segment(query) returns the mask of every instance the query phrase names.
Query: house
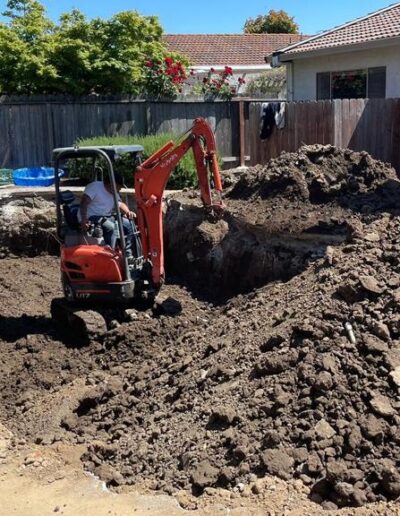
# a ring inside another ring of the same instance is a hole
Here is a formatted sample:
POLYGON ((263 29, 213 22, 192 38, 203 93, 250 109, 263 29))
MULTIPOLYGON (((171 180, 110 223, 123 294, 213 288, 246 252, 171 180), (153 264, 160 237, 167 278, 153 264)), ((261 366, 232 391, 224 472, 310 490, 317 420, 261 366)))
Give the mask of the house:
POLYGON ((287 79, 288 99, 293 101, 350 98, 389 98, 400 97, 400 2, 373 13, 274 52, 267 57, 273 66, 287 65, 287 79))
MULTIPOLYGON (((264 56, 276 50, 298 42, 308 37, 297 34, 197 34, 169 34, 163 36, 163 41, 171 51, 185 55, 190 60, 195 79, 192 78, 192 84, 197 80, 202 80, 212 68, 217 72, 222 71, 227 65, 233 69, 233 83, 240 78, 245 79, 246 82, 271 68, 270 64, 265 61, 264 56)), ((246 90, 244 84, 238 93, 242 93, 246 90)))

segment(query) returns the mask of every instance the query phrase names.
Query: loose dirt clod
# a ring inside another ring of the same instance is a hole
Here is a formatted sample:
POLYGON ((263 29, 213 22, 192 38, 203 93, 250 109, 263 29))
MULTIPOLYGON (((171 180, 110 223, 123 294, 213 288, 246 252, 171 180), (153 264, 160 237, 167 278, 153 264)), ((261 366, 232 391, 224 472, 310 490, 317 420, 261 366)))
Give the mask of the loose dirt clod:
POLYGON ((166 213, 167 268, 171 276, 155 308, 131 312, 102 338, 80 348, 70 339, 67 347, 47 316, 50 299, 58 295, 57 258, 46 257, 0 260, 0 299, 4 309, 0 322, 2 361, 0 365, 0 416, 15 434, 40 443, 64 440, 88 445, 82 460, 86 469, 102 477, 109 485, 144 484, 167 493, 192 488, 197 495, 212 487, 222 487, 256 493, 255 479, 271 473, 284 479, 299 478, 310 490, 310 498, 329 509, 397 498, 400 494, 399 381, 400 355, 400 223, 399 216, 400 186, 392 169, 364 154, 326 146, 307 146, 292 154, 284 154, 265 167, 255 167, 232 180, 233 186, 224 196, 228 211, 220 221, 208 220, 201 209, 193 205, 190 192, 177 197, 166 213), (345 324, 350 323, 356 339, 349 339, 345 324))

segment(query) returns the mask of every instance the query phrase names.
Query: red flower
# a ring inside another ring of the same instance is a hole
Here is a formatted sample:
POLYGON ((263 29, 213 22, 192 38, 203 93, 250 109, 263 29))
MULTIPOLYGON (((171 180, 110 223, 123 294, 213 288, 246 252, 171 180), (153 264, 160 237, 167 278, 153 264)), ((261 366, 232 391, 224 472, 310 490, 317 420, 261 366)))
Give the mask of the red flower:
POLYGON ((233 75, 233 69, 231 67, 227 66, 225 66, 225 73, 228 75, 233 75))
POLYGON ((173 63, 173 59, 170 57, 166 57, 164 60, 166 65, 169 66, 171 66, 173 63))
POLYGON ((215 72, 215 70, 212 66, 212 68, 210 68, 210 72, 213 73, 215 72))
POLYGON ((149 60, 145 62, 145 66, 151 68, 153 66, 153 62, 150 60, 149 60))

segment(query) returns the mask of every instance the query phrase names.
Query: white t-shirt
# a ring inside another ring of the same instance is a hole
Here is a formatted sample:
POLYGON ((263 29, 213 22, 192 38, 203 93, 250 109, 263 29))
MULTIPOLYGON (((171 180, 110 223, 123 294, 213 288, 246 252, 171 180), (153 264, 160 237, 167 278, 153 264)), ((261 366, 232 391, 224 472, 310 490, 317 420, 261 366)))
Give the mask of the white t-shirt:
MULTIPOLYGON (((93 216, 110 216, 115 211, 114 202, 114 198, 112 194, 107 191, 102 181, 94 181, 86 186, 84 193, 86 195, 92 200, 88 205, 87 212, 87 217, 88 219, 93 216)), ((78 220, 81 221, 81 213, 79 209, 78 214, 78 220)))

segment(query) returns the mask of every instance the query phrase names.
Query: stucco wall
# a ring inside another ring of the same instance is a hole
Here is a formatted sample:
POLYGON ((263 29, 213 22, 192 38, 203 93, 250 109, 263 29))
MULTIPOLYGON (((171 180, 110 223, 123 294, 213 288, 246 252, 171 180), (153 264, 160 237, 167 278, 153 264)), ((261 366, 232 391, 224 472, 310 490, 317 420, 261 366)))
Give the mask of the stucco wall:
POLYGON ((288 92, 288 98, 292 100, 316 100, 316 74, 321 72, 353 70, 363 68, 386 66, 387 70, 386 81, 386 98, 400 97, 400 44, 393 46, 338 54, 326 55, 322 57, 306 58, 297 59, 293 61, 293 76, 290 78, 290 66, 287 67, 288 73, 288 82, 289 88, 293 90, 288 92))

